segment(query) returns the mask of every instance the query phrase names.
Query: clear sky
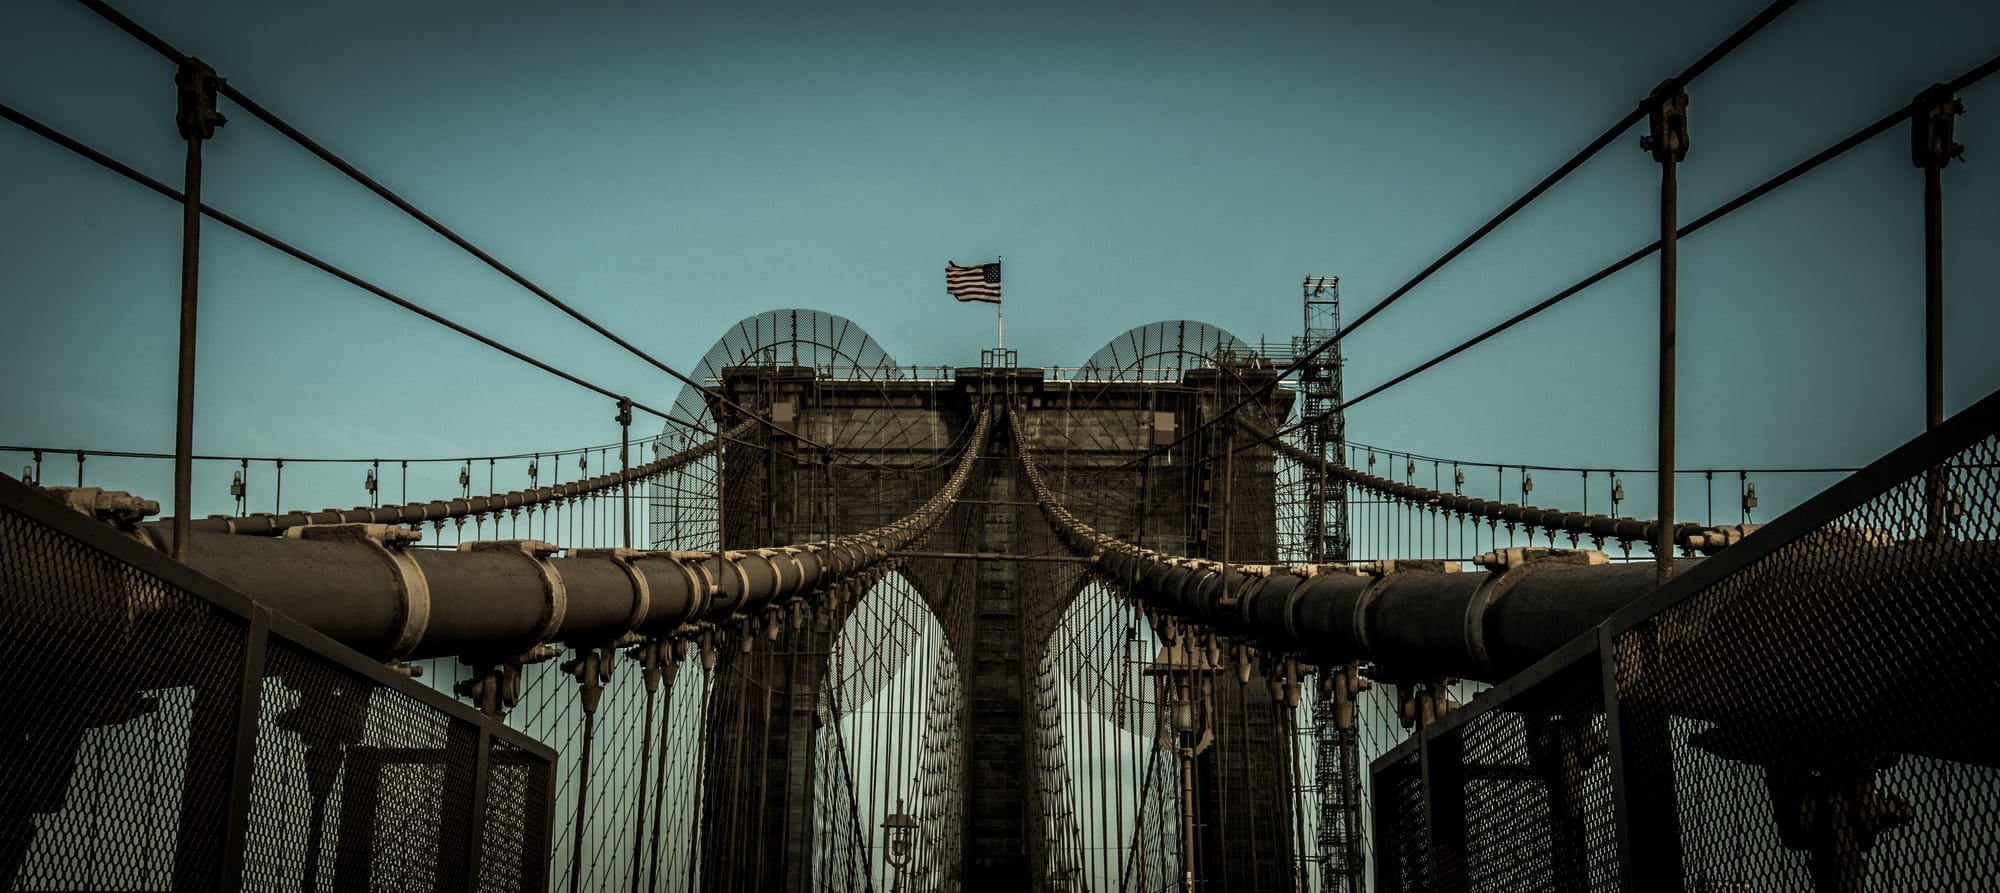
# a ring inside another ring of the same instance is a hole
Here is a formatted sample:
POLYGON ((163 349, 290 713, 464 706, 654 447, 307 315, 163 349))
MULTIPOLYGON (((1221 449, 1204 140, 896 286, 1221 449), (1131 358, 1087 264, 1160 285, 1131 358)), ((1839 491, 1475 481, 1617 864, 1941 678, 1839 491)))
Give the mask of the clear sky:
MULTIPOLYGON (((1247 339, 1286 339, 1300 327, 1299 279, 1337 273, 1350 317, 1393 289, 1763 6, 1760 1, 1468 3, 912 3, 124 2, 125 12, 515 268, 669 363, 689 369, 732 321, 772 308, 813 307, 853 318, 903 363, 974 364, 993 337, 992 313, 943 294, 941 265, 1006 259, 1007 342, 1030 365, 1075 365, 1126 328, 1160 319, 1203 319, 1247 339)), ((1682 456, 1684 465, 1862 464, 1922 429, 1921 183, 1901 127, 1682 244, 1682 456)), ((203 240, 198 452, 287 456, 451 455, 556 449, 615 439, 609 402, 486 350, 213 224, 203 240)), ((0 443, 171 451, 180 234, 178 207, 6 123, 0 127, 0 443)), ((1982 1, 1899 3, 1806 0, 1693 86, 1681 205, 1687 220, 2000 51, 2000 6, 1982 1)), ((1467 460, 1634 467, 1651 465, 1655 265, 1645 262, 1532 323, 1353 411, 1354 439, 1467 460)), ((681 387, 570 321, 224 102, 232 120, 207 147, 207 202, 404 295, 581 375, 664 408, 681 387)), ((1367 388, 1654 238, 1658 173, 1633 132, 1347 344, 1349 393, 1367 388)), ((177 185, 183 149, 173 130, 172 65, 69 0, 0 3, 0 100, 177 185)), ((1958 132, 1970 160, 1946 171, 1948 409, 2000 388, 2000 86, 1969 89, 1958 132)), ((199 513, 227 510, 226 469, 197 480, 199 513)))

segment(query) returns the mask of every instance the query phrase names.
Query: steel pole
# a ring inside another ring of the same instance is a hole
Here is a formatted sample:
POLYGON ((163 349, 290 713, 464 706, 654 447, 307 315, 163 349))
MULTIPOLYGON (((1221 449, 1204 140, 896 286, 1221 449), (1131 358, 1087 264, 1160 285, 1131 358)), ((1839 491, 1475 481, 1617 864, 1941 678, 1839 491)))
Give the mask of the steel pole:
POLYGON ((202 139, 191 136, 187 141, 184 183, 183 233, 177 383, 174 475, 173 557, 178 561, 185 553, 191 519, 191 474, 195 372, 202 159, 201 155, 202 139))
POLYGON ((633 404, 629 398, 620 397, 618 403, 618 411, 616 419, 621 428, 620 457, 621 461, 620 484, 620 501, 622 521, 622 544, 625 549, 633 548, 632 522, 630 496, 630 463, 629 458, 630 436, 630 428, 633 404))
MULTIPOLYGON (((1934 84, 1912 99, 1912 162, 1924 171, 1925 328, 1925 409, 1926 431, 1938 428, 1944 420, 1943 252, 1942 171, 1953 158, 1962 158, 1963 147, 1954 141, 1955 117, 1963 112, 1963 105, 1943 84, 1934 84)), ((1943 541, 1948 523, 1945 470, 1937 466, 1926 473, 1926 538, 1933 542, 1943 541)))
POLYGON ((1924 209, 1925 263, 1926 387, 1926 430, 1936 429, 1944 419, 1943 243, 1941 165, 1933 163, 1925 165, 1924 209))
POLYGON ((1658 582, 1663 584, 1671 577, 1675 539, 1675 435, 1677 288, 1677 163, 1685 158, 1689 142, 1686 122, 1687 96, 1678 83, 1670 79, 1658 85, 1646 102, 1650 132, 1641 138, 1641 145, 1661 166, 1659 261, 1658 443, 1657 518, 1653 539, 1658 582))
POLYGON ((183 188, 182 251, 176 409, 173 536, 172 555, 178 561, 184 556, 191 522, 191 473, 194 414, 199 248, 201 220, 202 144, 225 119, 215 111, 215 93, 221 82, 212 69, 194 58, 182 60, 176 74, 176 128, 187 144, 183 188))
POLYGON ((1658 384, 1658 523, 1654 544, 1658 581, 1663 584, 1671 577, 1674 542, 1675 474, 1675 434, 1677 303, 1677 162, 1671 157, 1662 164, 1660 212, 1659 361, 1658 384))

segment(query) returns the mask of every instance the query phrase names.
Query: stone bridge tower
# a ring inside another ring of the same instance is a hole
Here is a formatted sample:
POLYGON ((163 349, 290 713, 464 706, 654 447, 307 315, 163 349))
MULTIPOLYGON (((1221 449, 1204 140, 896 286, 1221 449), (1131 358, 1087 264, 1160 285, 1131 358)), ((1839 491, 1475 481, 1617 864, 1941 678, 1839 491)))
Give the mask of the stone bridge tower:
MULTIPOLYGON (((996 412, 971 480, 944 524, 899 569, 940 622, 961 679, 959 772, 964 798, 956 874, 965 890, 1047 890, 1051 867, 1034 731, 1040 719, 1034 680, 1057 621, 1087 581, 1083 564, 1044 560, 1065 555, 1019 471, 1018 452, 1025 446, 1070 507, 1098 529, 1164 552, 1255 563, 1277 560, 1273 453, 1253 433, 1221 426, 1186 437, 1274 375, 1269 365, 1246 355, 1165 379, 1051 379, 1040 369, 960 367, 948 377, 885 379, 831 377, 808 366, 774 362, 723 367, 711 394, 772 417, 792 433, 763 429, 722 451, 720 531, 725 549, 803 543, 868 529, 905 515, 940 488, 982 408, 996 412), (1024 443, 1016 443, 999 412, 1014 411, 1024 443), (1174 446, 1148 461, 1150 449, 1174 446)), ((724 671, 743 674, 752 685, 716 692, 711 704, 704 856, 708 889, 809 889, 814 854, 815 792, 827 786, 811 756, 816 736, 834 734, 814 709, 839 617, 797 622, 785 636, 721 648, 724 671)), ((1292 742, 1261 675, 1241 685, 1228 673, 1216 686, 1215 748, 1195 760, 1195 824, 1205 829, 1196 863, 1203 889, 1286 889, 1296 872, 1289 779, 1274 767, 1290 762, 1292 742)), ((1279 388, 1263 399, 1278 418, 1293 395, 1279 388)), ((724 430, 736 419, 716 400, 711 409, 724 430)))

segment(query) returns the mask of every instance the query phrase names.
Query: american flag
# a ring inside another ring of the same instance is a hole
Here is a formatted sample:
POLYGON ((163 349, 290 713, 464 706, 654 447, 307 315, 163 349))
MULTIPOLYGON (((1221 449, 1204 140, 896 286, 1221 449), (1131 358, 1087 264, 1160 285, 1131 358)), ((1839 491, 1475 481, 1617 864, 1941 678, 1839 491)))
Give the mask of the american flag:
POLYGON ((962 267, 948 261, 946 271, 946 291, 962 302, 978 302, 1001 303, 1001 266, 998 262, 968 267, 962 267))

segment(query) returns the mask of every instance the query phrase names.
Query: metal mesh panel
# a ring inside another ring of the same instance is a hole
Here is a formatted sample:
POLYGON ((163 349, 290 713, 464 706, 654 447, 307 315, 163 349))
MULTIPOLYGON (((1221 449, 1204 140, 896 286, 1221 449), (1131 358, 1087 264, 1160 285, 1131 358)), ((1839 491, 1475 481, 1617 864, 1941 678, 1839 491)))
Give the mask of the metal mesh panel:
POLYGON ((2000 614, 1992 609, 2000 578, 1995 541, 2000 538, 2000 445, 1988 434, 1937 467, 1886 482, 1883 492, 1617 636, 1616 659, 1626 738, 1639 787, 1627 792, 1640 830, 1633 845, 1656 848, 1655 864, 1679 869, 1689 889, 1993 889, 2000 876, 2000 745, 1991 733, 2000 687, 1990 649, 2000 641, 2000 614), (1645 786, 1672 792, 1673 812, 1648 819, 1645 786))
MULTIPOLYGON (((0 688, 11 731, 0 739, 0 886, 12 889, 405 889, 460 885, 471 869, 482 729, 514 735, 472 712, 421 699, 414 685, 382 673, 361 656, 329 644, 301 645, 310 635, 282 617, 250 624, 241 598, 10 480, 0 480, 0 649, 10 663, 0 688), (245 700, 245 654, 259 654, 260 683, 245 700), (252 720, 256 738, 238 742, 238 723, 252 720)), ((513 841, 493 849, 526 877, 515 889, 543 886, 548 755, 531 741, 495 741, 513 752, 504 762, 511 773, 492 785, 503 808, 487 835, 513 841)))
POLYGON ((1403 757, 1392 762, 1378 762, 1374 769, 1376 837, 1377 841, 1376 890, 1423 891, 1431 889, 1424 789, 1419 753, 1411 747, 1403 757))
POLYGON ((547 823, 544 808, 548 794, 548 767, 538 761, 531 761, 521 749, 496 738, 491 746, 479 885, 481 891, 517 891, 540 888, 547 871, 546 856, 547 823))
POLYGON ((432 885, 442 866, 448 876, 463 872, 468 853, 465 808, 470 804, 476 730, 453 731, 448 716, 401 693, 378 686, 275 637, 271 642, 262 705, 270 721, 259 725, 244 876, 249 886, 297 888, 305 877, 315 886, 342 890, 393 889, 432 885))
POLYGON ((1598 665, 1594 655, 1501 705, 1475 714, 1459 731, 1465 810, 1467 879, 1472 890, 1545 890, 1574 891, 1616 889, 1617 877, 1615 822, 1598 665))
POLYGON ((244 643, 243 621, 8 508, 0 510, 0 649, 12 670, 0 676, 0 703, 6 704, 8 734, 0 737, 0 886, 24 889, 213 887, 221 866, 223 833, 244 643))

